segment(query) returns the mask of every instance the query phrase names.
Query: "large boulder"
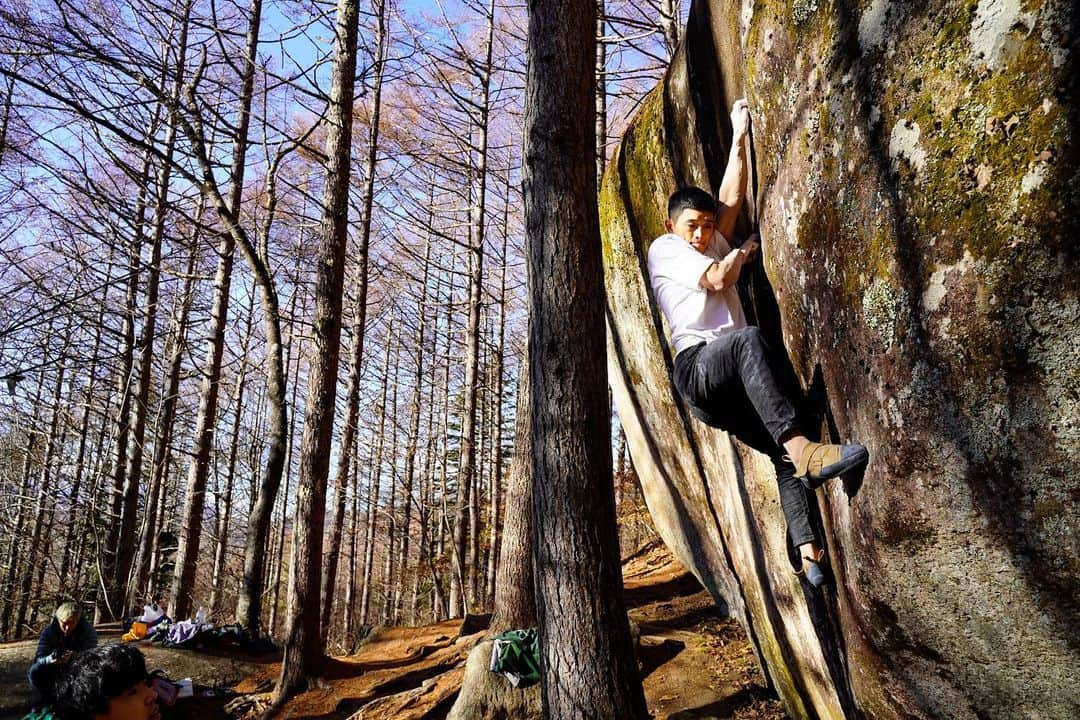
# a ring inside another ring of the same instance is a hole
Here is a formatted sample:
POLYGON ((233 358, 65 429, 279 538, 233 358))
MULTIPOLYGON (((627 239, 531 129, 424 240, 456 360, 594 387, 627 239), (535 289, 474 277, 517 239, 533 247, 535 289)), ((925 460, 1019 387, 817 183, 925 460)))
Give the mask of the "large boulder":
POLYGON ((714 0, 693 4, 685 40, 663 82, 644 102, 603 178, 601 208, 609 305, 609 377, 648 504, 666 544, 744 624, 766 673, 794 718, 1080 718, 1077 503, 1080 498, 1080 263, 1078 259, 1080 18, 1072 2, 1043 0, 973 0, 949 2, 714 0), (742 94, 749 98, 754 121, 752 203, 739 233, 759 220, 764 264, 746 272, 745 303, 805 390, 815 432, 866 443, 872 460, 861 483, 832 483, 816 493, 816 510, 835 580, 820 593, 795 578, 770 463, 689 416, 670 383, 671 350, 645 274, 645 251, 662 229, 666 196, 679 185, 695 184, 716 190, 725 167, 730 133, 727 109, 742 94))

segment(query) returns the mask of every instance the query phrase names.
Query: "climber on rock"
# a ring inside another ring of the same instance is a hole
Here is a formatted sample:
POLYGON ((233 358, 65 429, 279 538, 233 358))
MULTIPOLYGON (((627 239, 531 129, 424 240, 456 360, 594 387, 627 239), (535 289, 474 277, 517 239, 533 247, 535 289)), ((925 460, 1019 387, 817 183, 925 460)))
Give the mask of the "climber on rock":
POLYGON ((767 455, 775 465, 780 497, 791 541, 803 559, 800 573, 817 588, 826 580, 821 566, 824 556, 810 523, 806 493, 832 478, 863 466, 869 457, 863 444, 823 444, 810 441, 799 426, 793 402, 781 388, 770 362, 771 352, 759 328, 747 325, 736 287, 742 266, 759 250, 756 235, 735 249, 730 243, 744 198, 747 175, 747 148, 750 119, 746 100, 737 100, 732 109, 733 144, 717 199, 701 188, 689 187, 674 192, 668 202, 667 233, 654 241, 648 251, 648 269, 654 295, 670 326, 675 356, 672 382, 697 417, 710 425, 724 429, 749 446, 767 455))

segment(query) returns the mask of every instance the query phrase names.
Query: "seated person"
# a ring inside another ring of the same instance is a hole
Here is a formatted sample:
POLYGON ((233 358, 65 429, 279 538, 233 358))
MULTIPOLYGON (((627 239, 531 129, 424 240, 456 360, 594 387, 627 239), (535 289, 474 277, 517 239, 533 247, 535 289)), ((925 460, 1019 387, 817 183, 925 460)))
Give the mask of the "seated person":
POLYGON ((139 650, 127 644, 114 644, 98 647, 76 654, 68 664, 62 677, 57 679, 52 709, 56 720, 159 720, 158 696, 152 687, 143 656, 139 650))
POLYGON ((35 692, 35 704, 50 702, 55 678, 60 674, 62 666, 68 662, 74 653, 94 647, 97 643, 97 635, 91 624, 82 616, 78 606, 73 602, 63 602, 56 610, 53 619, 40 635, 33 663, 28 672, 28 679, 35 692))
POLYGON ((804 560, 799 573, 815 586, 823 584, 826 578, 820 564, 824 556, 810 523, 805 490, 813 490, 827 480, 866 464, 869 453, 861 444, 830 445, 811 442, 800 429, 791 397, 781 388, 770 362, 771 351, 757 327, 747 326, 736 288, 742 266, 759 250, 755 237, 736 248, 730 243, 744 197, 746 181, 746 145, 750 119, 745 100, 739 100, 732 109, 733 145, 717 200, 701 188, 689 187, 675 192, 668 201, 667 233, 654 241, 648 251, 648 270, 654 295, 670 326, 675 355, 672 381, 684 400, 709 419, 709 424, 724 429, 748 445, 770 457, 774 465, 790 539, 804 560))

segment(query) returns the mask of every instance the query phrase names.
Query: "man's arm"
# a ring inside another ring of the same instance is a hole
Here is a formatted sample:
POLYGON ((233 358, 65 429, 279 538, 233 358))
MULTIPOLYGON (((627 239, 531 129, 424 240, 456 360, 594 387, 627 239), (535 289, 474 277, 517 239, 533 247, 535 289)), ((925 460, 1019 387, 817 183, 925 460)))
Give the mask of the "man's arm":
POLYGON ((35 661, 49 656, 56 648, 50 631, 51 623, 45 628, 40 635, 34 657, 35 661))
POLYGON ((720 206, 717 216, 717 230, 730 241, 745 197, 747 178, 747 142, 750 120, 747 101, 741 98, 734 103, 731 113, 733 133, 732 145, 728 161, 718 194, 720 206))
POLYGON ((714 262, 701 277, 699 284, 708 291, 719 291, 734 286, 738 279, 741 269, 745 262, 752 258, 758 247, 757 236, 753 235, 741 246, 728 253, 722 260, 714 262))

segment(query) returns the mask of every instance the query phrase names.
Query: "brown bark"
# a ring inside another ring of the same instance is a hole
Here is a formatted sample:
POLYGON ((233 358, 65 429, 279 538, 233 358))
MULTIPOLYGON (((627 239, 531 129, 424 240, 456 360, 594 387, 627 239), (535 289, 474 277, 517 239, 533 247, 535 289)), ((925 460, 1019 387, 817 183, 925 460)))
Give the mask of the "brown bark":
MULTIPOLYGON (((358 557, 360 550, 359 540, 360 536, 359 481, 359 469, 360 463, 358 458, 357 462, 352 463, 351 469, 352 501, 350 520, 350 550, 346 589, 344 601, 342 639, 347 652, 352 650, 354 646, 354 625, 356 613, 356 604, 358 557)), ((358 452, 356 446, 358 442, 354 442, 353 453, 358 452)))
MULTIPOLYGON (((267 263, 266 246, 273 220, 276 197, 274 186, 277 162, 268 171, 269 184, 267 216, 262 232, 262 256, 256 255, 253 248, 241 246, 254 272, 259 294, 265 340, 267 382, 265 398, 268 408, 267 459, 255 499, 250 508, 245 541, 243 571, 234 619, 255 636, 261 631, 262 602, 266 573, 266 558, 274 506, 281 486, 291 442, 291 429, 286 398, 286 376, 279 304, 274 280, 267 263)), ((295 407, 295 392, 291 401, 295 407)))
POLYGON ((345 258, 346 254, 349 177, 357 43, 358 9, 356 0, 338 0, 333 73, 327 114, 326 171, 316 285, 316 304, 313 322, 314 348, 301 449, 301 471, 297 493, 290 587, 290 608, 281 675, 273 697, 277 706, 297 691, 304 689, 319 672, 323 656, 320 628, 320 589, 327 475, 333 429, 339 359, 345 258))
MULTIPOLYGON (((513 629, 536 626, 536 611, 532 557, 533 540, 531 454, 531 431, 529 411, 529 388, 527 368, 523 368, 517 396, 514 438, 514 453, 508 477, 505 518, 505 538, 498 564, 494 613, 489 630, 490 635, 513 629)), ((530 696, 536 689, 521 691, 513 688, 502 679, 487 671, 487 661, 492 650, 489 641, 475 648, 472 653, 484 653, 483 663, 480 668, 472 667, 481 659, 470 657, 459 696, 448 716, 449 720, 484 718, 541 718, 538 699, 530 696)))
POLYGON ((529 408, 529 384, 528 367, 524 366, 519 380, 514 433, 514 452, 508 474, 504 515, 501 519, 504 530, 494 589, 494 612, 490 632, 495 633, 514 628, 530 627, 536 624, 536 608, 532 554, 534 530, 533 520, 531 459, 532 435, 529 408))
POLYGON ((537 610, 542 655, 541 670, 545 716, 562 719, 599 717, 640 718, 648 717, 623 602, 613 495, 606 363, 605 302, 596 194, 595 58, 596 0, 539 0, 530 5, 526 96, 524 190, 530 321, 529 348, 530 411, 533 430, 533 466, 534 558, 537 610))
POLYGON ((188 471, 175 569, 169 597, 169 614, 176 619, 188 618, 192 609, 192 594, 202 528, 205 494, 216 423, 221 366, 224 346, 225 325, 229 302, 234 252, 234 241, 229 233, 222 233, 217 250, 219 261, 215 277, 209 335, 203 367, 203 379, 194 436, 193 454, 188 471))

